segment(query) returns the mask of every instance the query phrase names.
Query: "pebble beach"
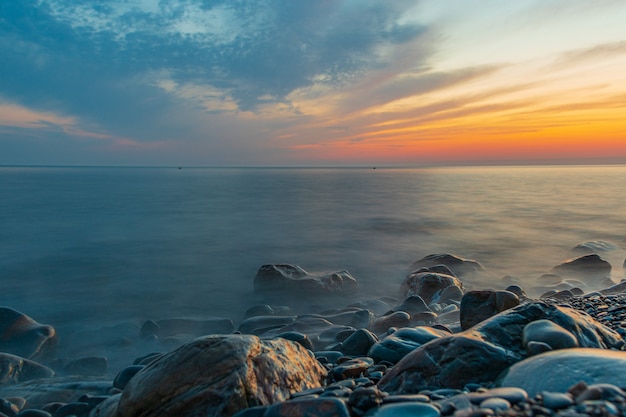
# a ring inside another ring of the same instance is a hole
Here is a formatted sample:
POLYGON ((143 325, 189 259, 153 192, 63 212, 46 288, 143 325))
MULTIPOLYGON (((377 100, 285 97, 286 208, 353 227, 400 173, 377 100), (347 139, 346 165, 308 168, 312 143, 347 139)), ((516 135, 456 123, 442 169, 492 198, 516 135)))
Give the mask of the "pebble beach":
POLYGON ((481 263, 449 254, 433 254, 416 261, 399 290, 399 296, 351 300, 349 294, 358 287, 358 280, 345 270, 316 275, 290 263, 261 265, 253 281, 255 293, 273 300, 281 293, 292 305, 265 303, 248 306, 237 321, 227 317, 173 318, 123 324, 70 335, 58 334, 53 324, 38 323, 36 318, 5 305, 0 312, 1 343, 0 415, 13 416, 251 416, 456 416, 621 416, 626 409, 626 343, 626 285, 607 279, 611 266, 598 255, 589 253, 565 262, 537 280, 544 292, 538 296, 527 295, 526 289, 505 277, 500 288, 471 288, 472 277, 481 273, 481 263), (337 307, 303 312, 297 300, 332 299, 337 307))

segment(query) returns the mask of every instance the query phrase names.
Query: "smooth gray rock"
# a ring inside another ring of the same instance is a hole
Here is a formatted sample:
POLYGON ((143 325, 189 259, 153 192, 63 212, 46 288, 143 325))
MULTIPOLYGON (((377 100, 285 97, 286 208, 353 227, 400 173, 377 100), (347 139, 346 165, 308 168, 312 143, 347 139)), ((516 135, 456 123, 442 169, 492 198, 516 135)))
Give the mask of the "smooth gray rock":
POLYGON ((412 269, 416 269, 424 267, 429 268, 435 267, 439 265, 444 265, 450 269, 456 277, 461 277, 478 272, 484 269, 480 263, 474 260, 462 258, 455 255, 443 253, 445 254, 434 254, 428 255, 421 259, 415 262, 411 265, 412 269))
POLYGON ((418 270, 409 274, 405 279, 401 285, 401 294, 406 297, 416 295, 422 298, 427 305, 435 302, 439 302, 443 293, 446 288, 454 286, 463 288, 462 282, 454 276, 429 272, 422 272, 418 270))
POLYGON ((617 250, 620 248, 615 244, 607 241, 599 240, 594 241, 589 241, 579 244, 572 249, 572 251, 577 252, 588 254, 617 250))
POLYGON ((379 339, 371 332, 366 329, 359 329, 346 339, 342 344, 341 350, 344 354, 354 356, 362 356, 366 355, 370 349, 379 339))
POLYGON ((38 323, 33 319, 25 314, 8 307, 0 307, 0 352, 8 353, 29 359, 36 359, 46 355, 56 344, 56 332, 53 326, 38 323))
POLYGON ((368 355, 378 362, 385 361, 395 364, 412 351, 430 341, 438 338, 450 335, 450 333, 442 330, 424 326, 414 328, 400 328, 372 346, 368 355))
POLYGON ((125 387, 119 402, 118 412, 120 417, 142 416, 147 417, 162 417, 188 415, 218 416, 231 415, 247 407, 272 404, 288 399, 291 394, 302 390, 321 386, 327 372, 310 352, 297 343, 283 339, 263 340, 251 335, 213 335, 199 338, 153 361, 129 380, 125 387))
POLYGON ((541 302, 536 302, 519 305, 490 318, 465 331, 436 339, 416 349, 408 354, 390 370, 384 376, 378 383, 379 389, 394 394, 418 393, 422 389, 451 388, 460 389, 470 383, 492 383, 499 374, 510 366, 526 358, 528 354, 522 340, 522 330, 528 323, 541 319, 551 320, 573 334, 580 346, 606 349, 618 345, 621 341, 619 334, 597 322, 587 315, 567 307, 546 304, 541 302))
POLYGON ((367 414, 368 417, 440 417, 441 414, 438 408, 432 405, 418 402, 406 402, 404 403, 399 403, 385 404, 378 408, 367 414))
POLYGON ((549 320, 542 319, 534 321, 526 325, 523 330, 522 342, 527 349, 530 342, 540 342, 549 345, 552 350, 571 348, 578 347, 578 342, 572 333, 568 331, 561 326, 549 320))
POLYGON ((255 293, 267 293, 272 294, 281 293, 315 295, 324 294, 349 293, 357 289, 357 281, 349 272, 344 270, 332 272, 316 274, 312 274, 297 265, 283 264, 267 264, 262 266, 257 270, 253 284, 255 293))
POLYGON ((557 392, 565 392, 572 386, 581 381, 590 384, 606 383, 622 387, 626 386, 626 352, 612 350, 588 348, 573 348, 549 352, 534 356, 515 364, 503 372, 496 382, 499 386, 518 387, 523 389, 533 396, 544 391, 557 392))
POLYGON ((411 317, 409 313, 402 311, 397 311, 380 317, 374 320, 370 326, 370 330, 376 334, 380 335, 388 332, 389 328, 393 328, 408 327, 411 321, 411 317))

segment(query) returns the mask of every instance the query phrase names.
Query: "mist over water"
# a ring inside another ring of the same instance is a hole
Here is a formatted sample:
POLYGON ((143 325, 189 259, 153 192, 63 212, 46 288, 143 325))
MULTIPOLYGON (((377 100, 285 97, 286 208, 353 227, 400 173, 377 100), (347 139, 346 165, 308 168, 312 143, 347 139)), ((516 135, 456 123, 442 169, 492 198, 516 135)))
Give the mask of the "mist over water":
MULTIPOLYGON (((401 169, 305 169, 48 168, 0 168, 0 303, 24 312, 40 322, 63 328, 94 323, 109 324, 125 320, 220 316, 240 320, 248 306, 265 301, 251 292, 256 268, 265 263, 293 263, 311 272, 347 269, 359 281, 359 292, 338 308, 360 299, 396 294, 412 262, 432 253, 451 253, 481 262, 487 269, 468 286, 504 288, 503 275, 514 275, 530 293, 536 278, 564 260, 579 255, 570 250, 579 243, 595 240, 610 241, 620 248, 599 254, 613 265, 612 279, 617 282, 624 277, 626 222, 625 198, 626 167, 512 167, 401 169)), ((299 305, 314 304, 320 300, 299 300, 299 305)))

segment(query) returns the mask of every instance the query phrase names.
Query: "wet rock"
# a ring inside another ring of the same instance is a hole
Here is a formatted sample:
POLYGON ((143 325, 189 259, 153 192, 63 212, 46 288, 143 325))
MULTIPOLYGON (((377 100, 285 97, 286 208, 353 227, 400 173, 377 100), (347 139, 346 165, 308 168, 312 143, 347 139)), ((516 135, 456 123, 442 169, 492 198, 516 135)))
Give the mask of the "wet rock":
POLYGON ((455 276, 461 277, 465 275, 472 274, 477 272, 483 270, 482 264, 474 260, 466 259, 450 254, 431 254, 415 262, 411 265, 412 269, 416 269, 424 267, 429 268, 439 265, 444 265, 450 269, 455 276))
POLYGON ((127 384, 131 379, 133 377, 140 371, 145 368, 146 365, 132 365, 125 368, 118 373, 115 378, 113 382, 113 387, 123 391, 127 384))
POLYGON ((231 415, 244 408, 284 401, 294 392, 321 386, 326 372, 310 352, 296 343, 282 339, 267 341, 251 335, 216 335, 201 337, 157 359, 140 371, 127 383, 119 402, 119 417, 142 416, 169 416, 192 415, 214 416, 231 415))
POLYGON ((307 335, 300 332, 294 331, 288 331, 279 334, 275 337, 280 338, 292 341, 298 343, 305 348, 310 350, 314 349, 313 345, 311 341, 307 335))
POLYGON ((412 316, 417 313, 432 312, 423 299, 418 295, 410 295, 403 300, 402 303, 392 309, 395 311, 403 311, 408 313, 412 316))
POLYGON ((369 387, 361 387, 357 388, 350 394, 348 403, 353 411, 354 412, 360 415, 371 409, 379 407, 383 402, 387 394, 379 390, 378 388, 373 386, 369 387))
POLYGON ((440 303, 450 304, 452 302, 460 302, 463 296, 463 289, 455 285, 448 287, 443 290, 440 296, 440 303))
POLYGON ((597 254, 590 254, 567 260, 556 266, 551 271, 555 273, 564 276, 569 276, 578 277, 588 284, 593 285, 600 285, 610 281, 611 265, 597 254))
POLYGON ((384 316, 378 318, 371 324, 370 328, 374 333, 379 335, 387 332, 389 328, 397 327, 408 327, 411 321, 411 315, 403 311, 397 311, 384 316))
POLYGON ((259 335, 269 330, 283 327, 294 322, 297 318, 294 316, 256 316, 243 320, 238 327, 238 331, 244 334, 250 334, 259 335))
POLYGON ((28 408, 43 409, 46 404, 58 403, 62 404, 79 401, 83 395, 87 394, 96 396, 103 395, 111 395, 111 379, 78 377, 57 377, 55 378, 36 379, 15 385, 0 387, 0 397, 6 398, 19 396, 25 399, 28 408))
POLYGON ((334 381, 340 381, 349 378, 356 378, 366 373, 368 368, 374 364, 373 359, 368 357, 358 357, 360 358, 349 359, 334 367, 330 375, 334 381))
POLYGON ((551 350, 572 348, 574 347, 578 347, 578 342, 572 333, 549 320, 542 319, 534 321, 524 326, 522 340, 523 345, 528 349, 528 344, 532 342, 538 342, 547 344, 551 350))
POLYGON ((620 282, 607 288, 601 290, 600 293, 605 295, 618 294, 626 293, 626 280, 624 280, 620 282))
POLYGON ((441 413, 434 405, 417 402, 406 402, 404 403, 398 403, 386 404, 368 414, 368 417, 440 417, 441 413))
POLYGON ((533 321, 543 319, 551 320, 573 334, 580 346, 606 349, 618 345, 621 339, 618 333, 600 324, 587 315, 566 307, 535 302, 520 305, 490 318, 463 332, 436 339, 412 351, 385 374, 378 384, 379 389, 395 394, 406 393, 418 393, 421 389, 438 388, 462 388, 471 383, 483 384, 491 382, 505 369, 527 357, 528 353, 523 345, 522 334, 524 326, 533 321))
POLYGON ((33 319, 25 314, 8 307, 0 307, 0 352, 10 353, 28 359, 35 359, 43 357, 53 349, 56 344, 56 333, 54 327, 38 323, 33 319))
POLYGON ((336 398, 324 397, 326 398, 302 399, 295 401, 289 401, 272 405, 264 412, 263 417, 350 417, 350 414, 345 402, 336 398))
POLYGON ((18 356, 7 353, 0 353, 0 386, 7 385, 16 384, 34 379, 45 378, 51 377, 55 374, 53 370, 38 363, 18 356))
POLYGON ((357 288, 357 280, 346 270, 319 274, 310 274, 299 266, 287 264, 267 264, 261 266, 258 270, 254 279, 254 291, 258 293, 266 293, 273 294, 282 292, 291 294, 300 293, 309 295, 314 294, 326 294, 349 293, 357 288))
POLYGON ((533 396, 544 391, 559 392, 565 392, 572 386, 581 381, 587 384, 594 384, 603 383, 615 385, 619 387, 626 386, 626 352, 612 350, 589 348, 573 348, 549 352, 528 358, 512 366, 504 372, 496 382, 499 386, 518 387, 523 389, 533 396))
POLYGON ((372 346, 368 354, 371 357, 377 362, 384 361, 394 364, 398 363, 402 358, 412 351, 426 343, 434 339, 450 335, 450 333, 443 330, 435 329, 431 327, 420 326, 416 328, 400 328, 372 346))
POLYGON ((421 297, 426 304, 440 301, 443 291, 447 288, 453 286, 462 288, 463 286, 460 280, 454 276, 429 272, 422 272, 418 270, 409 274, 405 279, 401 285, 401 292, 405 297, 413 295, 421 297))
POLYGON ((501 312, 520 304, 518 296, 511 292, 507 291, 483 290, 481 291, 472 291, 465 293, 461 301, 460 312, 460 320, 461 328, 465 330, 501 312))
POLYGON ((109 397, 105 400, 101 402, 92 409, 88 417, 116 417, 118 405, 121 394, 114 394, 109 397))
POLYGON ((572 249, 572 251, 577 252, 588 254, 594 254, 594 253, 611 251, 620 249, 619 247, 613 243, 606 241, 600 240, 595 241, 589 241, 579 244, 572 249))
POLYGON ((108 362, 106 358, 102 357, 85 357, 72 360, 63 367, 62 373, 66 375, 95 376, 104 376, 107 370, 108 362))
POLYGON ((378 341, 378 338, 371 332, 365 329, 359 329, 350 336, 342 343, 341 350, 344 354, 354 356, 365 356, 373 345, 378 341))

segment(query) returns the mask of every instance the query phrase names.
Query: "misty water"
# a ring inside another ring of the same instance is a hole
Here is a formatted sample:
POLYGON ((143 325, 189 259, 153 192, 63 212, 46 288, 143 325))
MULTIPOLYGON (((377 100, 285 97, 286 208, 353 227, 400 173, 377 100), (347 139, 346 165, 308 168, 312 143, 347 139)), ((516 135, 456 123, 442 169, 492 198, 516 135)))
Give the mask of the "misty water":
MULTIPOLYGON (((56 328, 175 317, 229 317, 238 322, 249 306, 265 301, 252 293, 253 278, 258 267, 266 263, 294 263, 311 272, 347 269, 359 282, 359 290, 346 301, 396 294, 413 261, 433 253, 451 253, 481 262, 486 269, 469 287, 506 288, 502 276, 513 275, 531 295, 538 276, 564 260, 578 255, 570 250, 579 243, 598 240, 614 243, 618 248, 600 255, 613 265, 612 278, 617 282, 624 277, 626 222, 626 166, 574 167, 506 167, 394 169, 301 169, 38 167, 0 167, 0 305, 12 307, 56 328)), ((300 299, 298 305, 316 304, 321 301, 300 299)))

